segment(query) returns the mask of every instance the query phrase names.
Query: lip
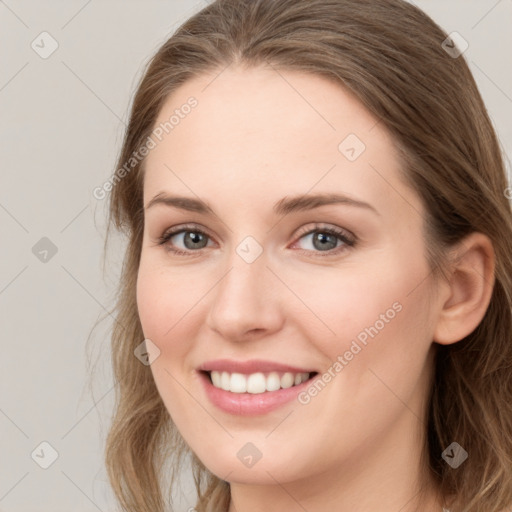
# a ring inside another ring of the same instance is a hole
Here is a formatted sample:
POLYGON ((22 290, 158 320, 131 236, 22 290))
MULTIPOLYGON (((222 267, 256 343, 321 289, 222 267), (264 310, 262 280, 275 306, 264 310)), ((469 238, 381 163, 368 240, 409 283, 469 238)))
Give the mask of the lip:
POLYGON ((216 359, 218 360, 207 361, 197 368, 200 371, 205 371, 209 372, 214 371, 225 371, 231 373, 235 373, 248 374, 260 372, 264 373, 269 372, 313 373, 318 371, 317 370, 305 368, 301 368, 279 363, 266 360, 256 359, 245 361, 238 361, 226 359, 216 359))
POLYGON ((316 376, 318 372, 270 362, 259 360, 254 360, 241 363, 227 360, 217 360, 210 362, 204 363, 197 371, 207 397, 212 404, 224 412, 232 415, 243 416, 253 416, 262 415, 273 411, 297 399, 298 394, 305 390, 316 376), (247 393, 234 393, 217 388, 212 383, 209 375, 209 371, 222 371, 242 373, 247 374, 259 372, 268 372, 272 371, 283 372, 289 371, 293 373, 307 372, 312 374, 310 378, 301 384, 284 389, 257 394, 247 393))

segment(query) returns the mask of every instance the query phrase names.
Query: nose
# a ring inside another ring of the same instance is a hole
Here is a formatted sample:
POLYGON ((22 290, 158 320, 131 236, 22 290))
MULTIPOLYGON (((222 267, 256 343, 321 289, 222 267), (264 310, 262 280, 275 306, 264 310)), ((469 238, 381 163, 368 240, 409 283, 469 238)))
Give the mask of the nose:
POLYGON ((235 253, 230 262, 230 267, 212 291, 211 305, 209 309, 206 324, 226 340, 235 341, 241 341, 263 337, 279 330, 282 326, 284 318, 281 299, 285 291, 285 287, 268 267, 263 254, 251 263, 247 263, 235 253))

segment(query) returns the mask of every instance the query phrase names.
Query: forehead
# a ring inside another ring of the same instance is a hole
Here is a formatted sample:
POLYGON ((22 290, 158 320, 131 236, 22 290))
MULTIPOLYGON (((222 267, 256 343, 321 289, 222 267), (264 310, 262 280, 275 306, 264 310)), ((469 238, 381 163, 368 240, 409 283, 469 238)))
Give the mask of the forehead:
POLYGON ((185 83, 168 98, 160 112, 154 128, 163 127, 160 139, 147 157, 144 189, 145 203, 156 194, 163 190, 206 197, 213 202, 228 192, 247 202, 264 193, 272 204, 285 195, 304 194, 314 188, 314 192, 340 192, 360 198, 382 208, 397 210, 414 206, 420 211, 419 199, 399 180, 398 159, 393 139, 378 118, 374 116, 348 91, 332 80, 315 75, 294 71, 265 68, 234 69, 228 68, 199 76, 185 83), (184 107, 192 96, 197 101, 193 108, 184 107), (169 121, 174 114, 172 126, 169 121))

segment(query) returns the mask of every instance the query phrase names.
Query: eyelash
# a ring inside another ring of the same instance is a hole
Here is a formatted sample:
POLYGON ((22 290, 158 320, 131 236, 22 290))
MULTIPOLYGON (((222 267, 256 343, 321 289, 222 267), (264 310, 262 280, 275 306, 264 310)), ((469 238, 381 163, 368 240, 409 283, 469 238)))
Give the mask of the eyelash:
MULTIPOLYGON (((320 257, 333 256, 350 249, 356 246, 357 242, 357 237, 350 235, 344 230, 338 228, 328 227, 323 227, 318 224, 312 228, 306 228, 299 232, 297 240, 305 236, 316 232, 333 235, 343 242, 344 245, 328 251, 317 251, 302 249, 297 249, 304 253, 316 253, 320 257)), ((204 231, 193 224, 190 225, 184 225, 173 228, 167 231, 160 237, 157 240, 158 245, 168 245, 165 249, 179 256, 190 256, 201 251, 201 249, 184 251, 184 250, 173 248, 167 243, 174 235, 185 232, 189 232, 198 233, 205 236, 210 239, 212 238, 204 231)))

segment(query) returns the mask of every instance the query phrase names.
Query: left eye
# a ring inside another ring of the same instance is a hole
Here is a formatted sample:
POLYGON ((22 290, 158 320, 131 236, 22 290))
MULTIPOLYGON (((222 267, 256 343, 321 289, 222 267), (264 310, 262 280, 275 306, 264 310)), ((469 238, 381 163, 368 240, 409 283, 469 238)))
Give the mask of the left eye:
MULTIPOLYGON (((336 228, 328 227, 316 227, 299 236, 298 240, 309 238, 310 245, 312 245, 313 249, 308 249, 300 248, 301 251, 325 253, 329 255, 337 253, 341 250, 345 250, 355 245, 356 241, 355 237, 347 232, 336 228), (337 242, 341 242, 340 246, 337 242)), ((193 226, 188 228, 183 226, 168 231, 158 238, 158 245, 165 245, 168 250, 178 255, 188 255, 206 247, 210 238, 204 231, 193 226), (173 238, 180 240, 183 245, 185 250, 175 247, 175 243, 171 243, 173 238)), ((322 256, 325 254, 318 254, 322 256)))
MULTIPOLYGON (((310 232, 300 237, 299 240, 304 240, 309 239, 309 245, 313 247, 313 249, 323 252, 329 251, 339 247, 338 242, 341 242, 342 244, 351 245, 351 241, 341 233, 340 233, 325 229, 321 230, 317 229, 310 232)), ((304 250, 312 250, 307 248, 304 250)))
POLYGON ((321 226, 317 225, 311 229, 302 231, 302 234, 299 233, 299 240, 308 238, 314 250, 304 249, 300 249, 303 251, 317 253, 315 256, 325 256, 336 255, 355 246, 357 241, 356 237, 348 232, 339 228, 321 226), (336 245, 338 241, 342 241, 340 245, 336 245))

